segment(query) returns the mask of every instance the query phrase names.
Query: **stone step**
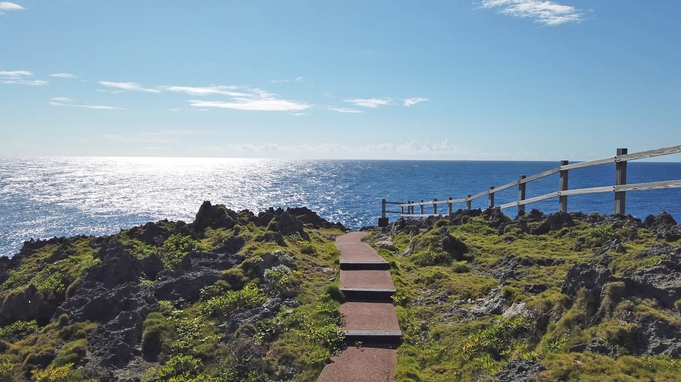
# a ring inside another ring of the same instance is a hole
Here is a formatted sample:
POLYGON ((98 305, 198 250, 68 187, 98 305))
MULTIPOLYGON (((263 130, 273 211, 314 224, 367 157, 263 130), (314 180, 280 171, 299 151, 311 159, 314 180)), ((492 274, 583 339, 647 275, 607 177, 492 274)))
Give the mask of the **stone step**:
POLYGON ((397 292, 393 289, 372 289, 350 288, 341 288, 340 290, 344 294, 347 301, 366 302, 392 302, 392 296, 397 292))
POLYGON ((340 269, 343 270, 390 270, 390 264, 386 261, 340 261, 340 269))
POLYGON ((390 344, 399 345, 402 341, 402 334, 401 330, 344 330, 345 337, 345 341, 349 347, 359 342, 363 345, 390 344))

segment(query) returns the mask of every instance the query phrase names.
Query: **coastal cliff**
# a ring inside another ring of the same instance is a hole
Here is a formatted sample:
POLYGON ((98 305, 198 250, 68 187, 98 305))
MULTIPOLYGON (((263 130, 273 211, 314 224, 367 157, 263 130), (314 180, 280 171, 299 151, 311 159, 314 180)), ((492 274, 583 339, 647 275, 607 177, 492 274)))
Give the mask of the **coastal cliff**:
POLYGON ((630 216, 569 213, 544 214, 536 210, 512 219, 495 209, 458 211, 446 217, 417 220, 398 220, 371 236, 370 240, 384 258, 390 261, 397 290, 395 301, 405 342, 398 350, 397 381, 496 380, 500 381, 615 380, 678 380, 681 373, 681 229, 666 212, 640 220, 630 216))
MULTIPOLYGON (((338 287, 338 253, 333 240, 347 230, 340 224, 326 221, 307 208, 271 209, 258 213, 233 211, 204 201, 192 223, 164 221, 133 227, 111 236, 58 238, 26 242, 14 257, 0 259, 0 381, 315 381, 331 354, 345 347, 339 305, 343 298, 338 287)), ((512 219, 496 209, 459 211, 449 216, 415 220, 399 219, 383 229, 370 227, 368 240, 388 262, 397 293, 393 298, 405 342, 398 348, 397 381, 497 380, 502 381, 610 380, 676 380, 681 373, 681 228, 666 212, 640 220, 630 216, 571 213, 544 214, 535 210, 512 219)))
POLYGON ((0 381, 75 381, 79 380, 108 381, 224 381, 311 380, 316 378, 328 358, 342 343, 341 320, 334 262, 339 257, 332 240, 345 231, 342 225, 329 223, 307 208, 270 209, 256 215, 248 211, 237 212, 204 201, 192 223, 161 221, 132 228, 111 236, 59 238, 26 242, 20 252, 11 258, 0 258, 0 381))

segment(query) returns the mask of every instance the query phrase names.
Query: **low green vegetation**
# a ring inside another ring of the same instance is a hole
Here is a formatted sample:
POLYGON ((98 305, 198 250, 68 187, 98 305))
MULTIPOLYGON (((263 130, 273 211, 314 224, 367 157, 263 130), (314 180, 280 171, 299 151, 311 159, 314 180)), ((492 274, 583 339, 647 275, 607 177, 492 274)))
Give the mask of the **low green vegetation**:
MULTIPOLYGON (((338 287, 338 254, 333 238, 344 233, 339 229, 305 227, 304 231, 273 238, 277 233, 277 223, 261 226, 254 224, 251 213, 235 213, 215 205, 216 214, 232 214, 239 224, 211 225, 197 233, 180 230, 176 223, 164 221, 155 224, 171 234, 142 238, 146 228, 140 227, 101 239, 80 237, 63 239, 39 247, 23 258, 16 268, 9 271, 7 280, 0 285, 0 301, 34 287, 46 301, 59 304, 78 291, 81 276, 101 261, 98 252, 103 240, 120 242, 138 261, 147 261, 156 256, 168 271, 181 272, 189 254, 209 252, 229 241, 240 243, 238 253, 245 260, 222 272, 216 282, 201 289, 199 299, 195 301, 158 301, 158 310, 148 313, 144 318, 140 345, 145 371, 138 376, 144 381, 260 381, 283 380, 310 381, 316 379, 331 355, 339 350, 343 344, 342 319, 338 309, 343 296, 338 287), (275 302, 274 314, 242 323, 233 317, 238 314, 254 314, 275 302), (286 263, 263 268, 266 256, 288 259, 286 263)), ((102 372, 89 366, 91 354, 89 335, 101 322, 73 322, 67 314, 53 319, 12 322, 0 327, 0 381, 67 381, 100 380, 102 372)), ((152 276, 140 276, 139 285, 154 291, 159 282, 152 276)))
POLYGON ((398 348, 397 381, 443 381, 496 380, 496 376, 511 360, 527 360, 537 362, 545 368, 535 379, 541 381, 586 381, 590 380, 627 381, 642 380, 669 381, 678 380, 681 373, 681 360, 663 355, 636 356, 634 344, 647 322, 661 322, 664 327, 681 329, 681 299, 672 307, 665 307, 655 300, 632 295, 621 280, 603 285, 602 293, 595 297, 583 289, 573 296, 562 294, 562 287, 571 266, 585 262, 597 268, 607 268, 615 278, 631 275, 635 271, 658 264, 665 257, 652 249, 666 246, 679 247, 679 242, 668 242, 646 229, 627 225, 596 224, 575 220, 573 225, 538 234, 528 233, 540 228, 540 222, 531 222, 525 230, 517 224, 500 224, 483 216, 465 216, 456 223, 447 218, 432 221, 419 229, 395 229, 389 234, 376 232, 366 240, 372 242, 391 240, 397 251, 375 248, 389 263, 398 294, 393 297, 405 342, 398 348), (585 345, 604 344, 614 352, 610 356, 584 350, 585 345), (514 304, 522 307, 519 314, 502 318, 501 313, 514 304), (485 307, 499 298, 504 308, 491 314, 485 307))

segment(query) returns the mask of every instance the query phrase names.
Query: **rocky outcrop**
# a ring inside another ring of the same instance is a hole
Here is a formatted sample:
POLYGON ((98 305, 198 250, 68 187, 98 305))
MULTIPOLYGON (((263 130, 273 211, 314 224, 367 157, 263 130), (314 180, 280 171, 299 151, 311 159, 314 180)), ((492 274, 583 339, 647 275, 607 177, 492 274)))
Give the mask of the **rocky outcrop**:
POLYGON ((0 309, 0 326, 8 325, 20 320, 25 321, 37 320, 41 324, 47 323, 57 308, 57 301, 49 301, 32 285, 31 285, 20 291, 8 294, 5 298, 0 309))
POLYGON ((516 359, 508 363, 500 372, 495 375, 499 382, 524 382, 535 379, 542 371, 546 370, 544 366, 537 362, 532 360, 516 359))

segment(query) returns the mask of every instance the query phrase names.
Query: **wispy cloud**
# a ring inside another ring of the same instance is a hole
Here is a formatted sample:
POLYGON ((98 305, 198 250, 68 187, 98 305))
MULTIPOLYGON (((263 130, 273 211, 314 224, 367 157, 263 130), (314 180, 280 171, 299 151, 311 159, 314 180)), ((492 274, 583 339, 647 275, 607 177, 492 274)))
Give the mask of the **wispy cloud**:
POLYGON ((57 73, 49 75, 50 77, 67 78, 78 78, 78 77, 72 74, 66 73, 57 73))
POLYGON ((311 107, 307 104, 302 102, 285 100, 270 98, 263 98, 261 99, 236 99, 232 101, 214 101, 192 100, 189 101, 191 106, 203 108, 207 107, 254 111, 290 111, 305 110, 311 107))
POLYGON ((74 107, 91 109, 108 110, 123 110, 122 108, 109 106, 94 105, 78 104, 74 104, 72 100, 66 97, 55 97, 50 99, 50 105, 61 107, 74 107))
MULTIPOLYGON (((220 108, 253 111, 302 111, 310 108, 311 106, 305 102, 280 99, 274 94, 258 88, 242 87, 228 87, 193 88, 184 88, 174 91, 182 91, 194 95, 203 95, 216 94, 229 96, 230 100, 198 100, 194 99, 189 101, 191 106, 201 108, 220 108)), ((164 87, 167 89, 179 87, 164 87)))
POLYGON ((578 22, 583 20, 583 12, 575 7, 555 3, 551 1, 535 0, 482 0, 481 8, 488 8, 486 9, 501 7, 500 13, 516 17, 529 18, 533 19, 537 22, 553 26, 571 22, 578 22))
POLYGON ((178 93, 183 93, 195 96, 223 95, 234 97, 245 97, 250 94, 236 91, 234 91, 243 87, 235 86, 218 86, 198 87, 176 86, 160 86, 159 89, 166 91, 178 93))
POLYGON ((343 101, 350 103, 360 106, 371 108, 375 108, 379 106, 388 105, 393 101, 389 98, 383 99, 372 98, 370 99, 348 99, 343 101))
POLYGON ((363 113, 363 111, 354 109, 346 108, 328 107, 328 110, 337 111, 335 112, 344 113, 363 113))
POLYGON ((0 2, 0 15, 4 15, 5 10, 6 11, 12 11, 25 10, 25 8, 17 4, 9 2, 0 2))
POLYGON ((412 98, 404 99, 404 106, 408 107, 411 106, 412 106, 418 103, 429 101, 430 100, 426 98, 422 98, 418 97, 419 98, 412 98))
POLYGON ((282 79, 284 80, 271 80, 272 83, 286 83, 291 82, 287 79, 282 79))
POLYGON ((47 81, 39 80, 29 80, 25 78, 33 75, 30 71, 21 70, 19 71, 0 71, 0 81, 6 84, 15 84, 35 86, 41 86, 49 84, 47 81))
POLYGON ((99 84, 108 87, 131 91, 138 91, 154 93, 160 93, 160 91, 155 89, 145 88, 138 84, 134 82, 117 82, 99 81, 99 84))

